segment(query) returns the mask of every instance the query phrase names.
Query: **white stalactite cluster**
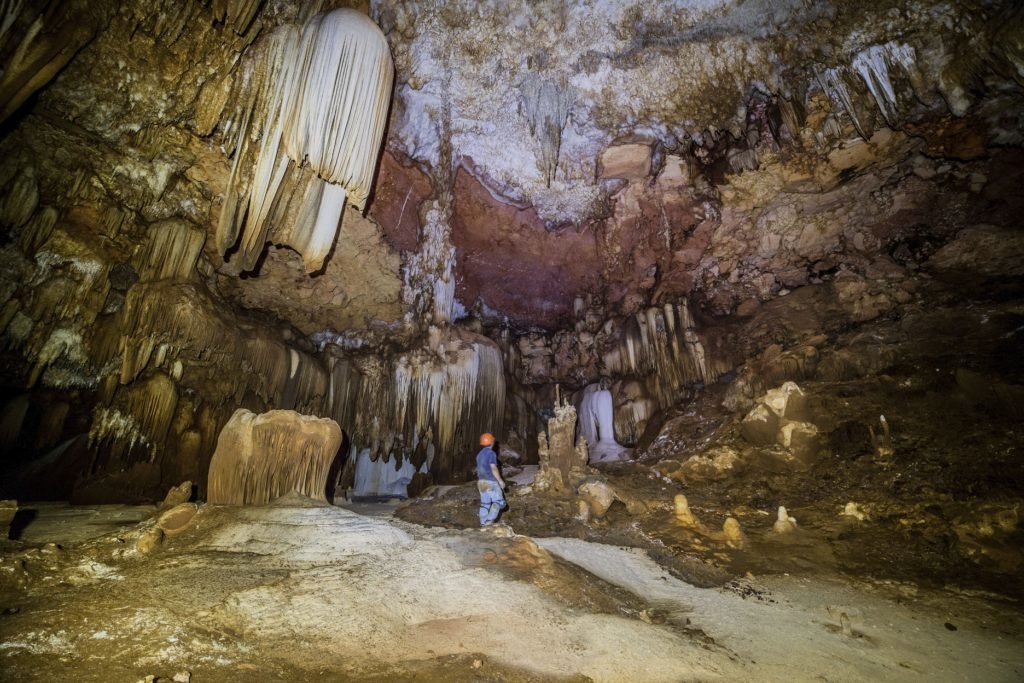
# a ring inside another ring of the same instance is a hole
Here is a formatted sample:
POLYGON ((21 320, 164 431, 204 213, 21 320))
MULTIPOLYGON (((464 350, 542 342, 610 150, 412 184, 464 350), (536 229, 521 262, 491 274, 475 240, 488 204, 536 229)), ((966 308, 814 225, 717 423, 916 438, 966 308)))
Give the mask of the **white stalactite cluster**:
POLYGON ((687 305, 682 303, 649 308, 638 313, 621 332, 617 342, 604 352, 603 361, 607 374, 624 379, 618 382, 615 432, 625 444, 635 442, 646 421, 658 410, 664 409, 684 398, 687 392, 696 385, 712 382, 731 367, 728 360, 710 357, 690 315, 687 305))
POLYGON ((433 328, 427 347, 405 353, 392 360, 363 358, 359 363, 336 361, 331 374, 332 417, 350 434, 352 456, 367 447, 371 461, 393 462, 397 470, 405 460, 411 460, 417 469, 425 463, 442 477, 464 474, 461 470, 475 452, 476 438, 484 431, 499 433, 504 412, 505 386, 501 354, 497 347, 482 337, 433 328))
POLYGON ((558 81, 546 78, 536 73, 529 73, 520 85, 521 101, 520 111, 529 123, 531 133, 540 143, 541 149, 540 170, 544 173, 549 188, 557 170, 563 131, 567 122, 569 113, 576 99, 576 90, 563 78, 558 81))
POLYGON ((240 76, 241 91, 235 99, 244 103, 236 121, 225 122, 225 130, 238 135, 234 162, 217 231, 217 247, 224 254, 237 244, 243 270, 252 270, 268 241, 291 246, 302 254, 307 273, 320 270, 333 245, 346 201, 363 211, 371 187, 391 95, 393 68, 389 47, 378 27, 366 16, 352 9, 340 9, 313 17, 301 27, 281 26, 260 43, 240 76))
POLYGON ((670 405, 680 397, 680 393, 687 384, 706 383, 717 378, 717 370, 710 365, 701 339, 697 332, 685 302, 649 308, 636 314, 631 325, 627 326, 618 346, 605 353, 604 365, 612 375, 652 377, 655 384, 653 388, 661 406, 670 405))
MULTIPOLYGON (((898 124, 901 118, 897 87, 893 84, 894 68, 898 67, 904 77, 908 80, 915 95, 919 98, 923 97, 924 79, 918 66, 916 52, 911 45, 894 42, 871 46, 857 53, 853 58, 850 68, 859 75, 888 125, 892 127, 898 124)), ((819 69, 816 74, 818 82, 834 105, 847 113, 859 134, 865 139, 872 137, 863 118, 859 114, 850 90, 850 70, 845 65, 819 69)))

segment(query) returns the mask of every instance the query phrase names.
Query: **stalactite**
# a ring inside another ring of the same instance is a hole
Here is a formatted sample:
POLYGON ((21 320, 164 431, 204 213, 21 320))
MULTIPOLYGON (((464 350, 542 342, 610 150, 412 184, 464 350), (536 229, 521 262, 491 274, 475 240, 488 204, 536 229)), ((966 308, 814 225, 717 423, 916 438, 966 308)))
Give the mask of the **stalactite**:
POLYGON ((156 224, 149 228, 145 245, 137 257, 134 266, 141 281, 146 281, 167 279, 186 280, 192 275, 206 239, 206 232, 183 221, 171 220, 156 224))
POLYGON ((79 50, 91 41, 100 25, 106 23, 105 10, 98 11, 93 2, 78 1, 53 4, 40 14, 36 2, 20 17, 26 28, 17 47, 13 51, 3 50, 9 57, 0 74, 0 122, 4 121, 22 106, 30 97, 58 74, 79 50))
MULTIPOLYGON (((58 328, 51 333, 35 357, 35 364, 30 372, 26 387, 30 388, 34 386, 42 373, 54 362, 62 358, 67 358, 76 364, 84 364, 86 360, 81 337, 76 331, 66 328, 58 328)), ((50 383, 52 385, 73 386, 77 384, 73 381, 50 383)), ((81 378, 88 387, 90 378, 81 378)))
POLYGON ((213 15, 216 21, 227 23, 238 35, 246 33, 262 5, 263 0, 213 0, 212 5, 213 15))
POLYGON ((294 349, 288 349, 291 362, 288 378, 285 382, 281 392, 281 397, 277 404, 281 408, 290 409, 306 413, 314 412, 318 413, 323 409, 324 399, 328 392, 328 375, 319 361, 307 354, 294 349))
POLYGON ((531 133, 541 143, 541 158, 540 168, 549 187, 557 169, 561 144, 562 132, 567 122, 569 113, 576 99, 576 91, 564 77, 558 81, 551 80, 536 73, 530 73, 519 86, 521 97, 520 111, 529 124, 531 133))
MULTIPOLYGON (((264 401, 276 403, 277 395, 284 388, 288 378, 290 363, 287 347, 279 341, 262 337, 248 337, 243 340, 244 356, 244 366, 252 377, 249 384, 264 401)), ((274 407, 285 408, 281 404, 274 407)))
POLYGON ((789 98, 782 96, 777 98, 777 103, 782 121, 788 130, 789 134, 794 140, 798 139, 799 133, 803 127, 806 113, 804 109, 803 102, 796 98, 789 98))
POLYGON ((302 28, 283 26, 274 31, 257 51, 258 57, 244 70, 240 86, 248 103, 241 115, 240 140, 217 233, 218 248, 225 254, 241 235, 240 254, 244 267, 252 269, 268 240, 288 244, 301 253, 308 273, 319 270, 332 247, 344 206, 348 201, 362 211, 370 191, 389 103, 393 73, 390 51, 382 33, 368 17, 354 10, 341 9, 313 17, 302 28), (267 219, 289 174, 301 173, 301 165, 307 165, 320 177, 309 177, 303 193, 302 208, 288 224, 274 225, 267 219), (260 132, 257 148, 252 148, 251 126, 260 132), (252 165, 251 179, 245 169, 252 165))
POLYGON ((233 415, 219 436, 216 450, 210 463, 206 501, 213 504, 254 505, 266 503, 292 492, 326 502, 326 489, 328 473, 342 443, 342 431, 336 422, 328 418, 318 418, 289 411, 275 410, 259 415, 240 408, 233 415))
POLYGON ((917 57, 914 48, 909 45, 892 41, 881 45, 874 45, 856 54, 851 64, 858 73, 871 93, 888 124, 893 127, 899 120, 897 94, 891 78, 890 66, 899 66, 908 79, 917 98, 924 100, 926 88, 924 77, 917 65, 917 57))
POLYGON ((39 201, 39 191, 33 167, 27 167, 13 180, 10 187, 6 188, 6 194, 0 202, 0 224, 16 229, 22 228, 29 220, 37 208, 39 201))
POLYGON ((49 238, 57 221, 58 213, 54 207, 44 206, 35 213, 25 226, 18 238, 18 247, 28 256, 34 256, 37 251, 49 238))
POLYGON ((505 383, 500 350, 485 338, 452 329, 434 329, 427 346, 400 355, 392 359, 362 356, 349 360, 335 359, 331 373, 332 415, 346 431, 357 450, 367 447, 369 460, 400 463, 411 460, 419 469, 426 459, 431 473, 442 479, 463 476, 475 451, 477 437, 484 431, 500 433, 504 412, 505 383))
POLYGON ((894 125, 897 119, 896 104, 896 95, 889 74, 888 51, 885 45, 875 45, 855 55, 852 64, 853 68, 859 73, 875 100, 886 121, 890 126, 894 125))
POLYGON ((157 372, 146 379, 118 389, 110 406, 101 406, 94 413, 88 439, 89 447, 96 446, 108 451, 105 455, 107 462, 124 465, 140 460, 132 455, 139 452, 135 446, 140 446, 143 457, 151 460, 165 442, 178 402, 177 386, 167 375, 157 372))
POLYGON ((205 299, 193 285, 164 283, 139 283, 128 291, 123 312, 123 334, 120 347, 122 361, 120 380, 124 385, 134 380, 148 364, 155 349, 162 343, 172 343, 178 348, 189 348, 195 355, 204 354, 213 358, 232 355, 231 341, 234 337, 228 327, 214 322, 213 316, 200 314, 200 302, 205 299))
POLYGON ((854 126, 860 136, 867 141, 870 137, 857 114, 846 83, 846 69, 841 67, 819 69, 816 73, 817 80, 834 105, 838 105, 849 115, 854 126))
POLYGON ((604 363, 608 371, 613 374, 648 377, 659 406, 666 407, 677 401, 686 386, 711 381, 717 378, 716 370, 709 365, 704 346, 684 303, 678 305, 668 304, 661 308, 653 307, 637 313, 623 333, 617 344, 605 352, 604 363))

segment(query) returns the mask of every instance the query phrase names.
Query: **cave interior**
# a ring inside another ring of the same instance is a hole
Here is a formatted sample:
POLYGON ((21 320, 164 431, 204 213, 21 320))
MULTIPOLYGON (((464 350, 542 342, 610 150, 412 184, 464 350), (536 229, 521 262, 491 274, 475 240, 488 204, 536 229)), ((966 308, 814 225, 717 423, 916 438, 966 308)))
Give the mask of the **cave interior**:
MULTIPOLYGON (((1019 609, 1024 573, 1024 14, 1021 3, 914 0, 679 0, 666 3, 509 1, 69 0, 59 3, 4 2, 0 39, 0 494, 12 515, 42 500, 80 506, 158 506, 173 493, 192 506, 261 505, 297 493, 329 505, 390 501, 404 522, 459 531, 476 525, 475 461, 481 432, 496 435, 510 506, 501 519, 519 534, 646 549, 662 566, 699 585, 722 585, 736 576, 816 572, 983 593, 1019 609)), ((5 568, 36 550, 10 527, 5 568)))

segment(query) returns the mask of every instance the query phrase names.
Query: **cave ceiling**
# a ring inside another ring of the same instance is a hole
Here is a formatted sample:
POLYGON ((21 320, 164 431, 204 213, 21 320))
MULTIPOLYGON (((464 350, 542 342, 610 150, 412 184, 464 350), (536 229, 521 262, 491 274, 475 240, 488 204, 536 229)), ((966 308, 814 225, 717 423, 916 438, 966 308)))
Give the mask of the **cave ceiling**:
MULTIPOLYGON (((211 287, 241 308, 263 311, 302 332, 410 338, 427 315, 431 274, 454 281, 454 317, 523 329, 568 330, 586 309, 607 316, 631 314, 648 305, 691 298, 712 314, 731 313, 845 267, 865 268, 903 220, 943 222, 935 205, 917 206, 911 192, 898 190, 868 206, 856 199, 914 174, 931 181, 942 157, 966 161, 983 156, 992 140, 1012 146, 1020 143, 1021 13, 1006 3, 908 2, 748 2, 615 3, 611 2, 375 2, 358 7, 378 22, 391 48, 396 75, 385 142, 365 215, 349 208, 324 267, 308 275, 294 250, 270 244, 253 270, 206 242, 201 270, 211 287), (440 247, 454 249, 453 258, 427 254, 431 210, 450 226, 440 247)), ((211 233, 222 210, 239 125, 244 64, 276 25, 299 21, 311 9, 280 1, 264 3, 252 17, 229 3, 162 3, 153 8, 129 3, 69 3, 44 25, 39 41, 58 53, 57 71, 5 125, 32 118, 8 147, 2 180, 9 185, 28 167, 48 202, 98 216, 114 249, 128 253, 147 225, 177 216, 211 233)))

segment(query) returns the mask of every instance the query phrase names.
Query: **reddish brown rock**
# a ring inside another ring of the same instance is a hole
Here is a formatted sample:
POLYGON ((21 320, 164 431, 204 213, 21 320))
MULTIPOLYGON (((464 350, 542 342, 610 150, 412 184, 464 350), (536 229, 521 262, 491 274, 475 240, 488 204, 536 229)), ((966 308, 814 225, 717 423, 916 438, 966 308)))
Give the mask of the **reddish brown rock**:
POLYGON ((386 239, 393 248, 406 251, 414 251, 418 248, 419 232, 419 210, 421 203, 433 193, 428 176, 410 163, 400 161, 390 152, 385 152, 382 157, 368 211, 369 215, 380 225, 386 239))
POLYGON ((457 198, 452 217, 452 241, 456 248, 457 297, 468 309, 480 304, 494 310, 499 310, 514 322, 550 327, 571 319, 575 297, 595 290, 602 267, 597 241, 592 230, 567 228, 555 231, 548 231, 533 209, 521 209, 499 202, 471 175, 461 169, 456 174, 454 193, 457 198))

